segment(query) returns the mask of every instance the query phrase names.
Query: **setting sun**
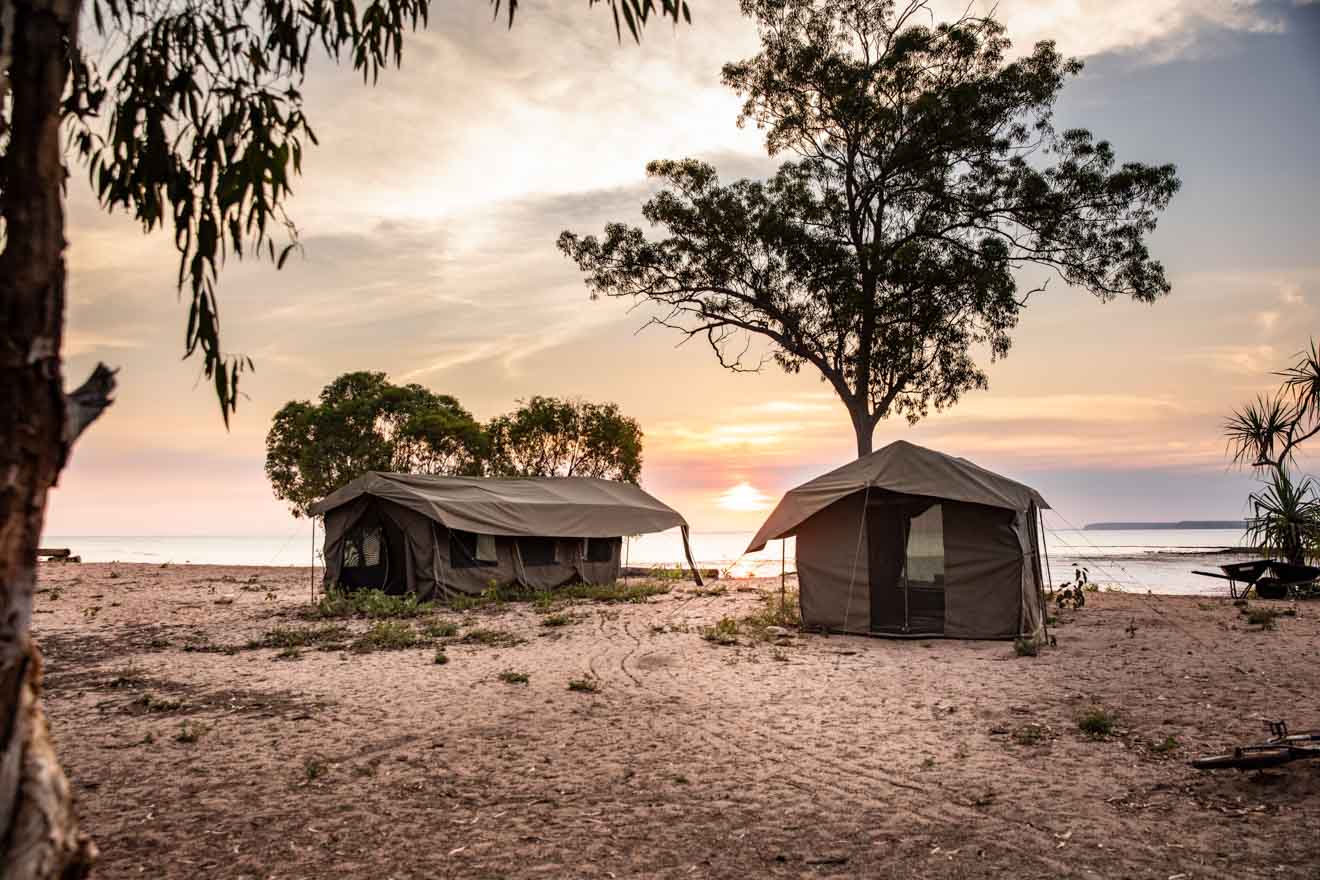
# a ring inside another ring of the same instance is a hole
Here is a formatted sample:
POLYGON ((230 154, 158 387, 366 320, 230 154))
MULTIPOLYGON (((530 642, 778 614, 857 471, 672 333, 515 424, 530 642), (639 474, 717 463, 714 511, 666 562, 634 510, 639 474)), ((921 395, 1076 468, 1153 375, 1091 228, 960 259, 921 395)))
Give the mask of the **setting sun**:
POLYGON ((767 509, 770 505, 771 498, 747 482, 743 481, 727 489, 719 496, 718 505, 725 510, 744 512, 753 512, 767 509))

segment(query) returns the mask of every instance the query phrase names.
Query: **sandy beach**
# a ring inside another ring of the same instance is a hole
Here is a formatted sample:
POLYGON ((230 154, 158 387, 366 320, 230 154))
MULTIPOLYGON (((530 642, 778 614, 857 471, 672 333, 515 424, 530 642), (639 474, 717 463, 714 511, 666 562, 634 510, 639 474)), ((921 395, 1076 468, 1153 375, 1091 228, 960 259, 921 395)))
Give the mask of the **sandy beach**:
POLYGON ((722 581, 701 590, 686 582, 636 605, 578 601, 547 610, 523 604, 429 615, 406 624, 431 634, 423 647, 365 652, 352 648, 371 624, 366 620, 309 622, 308 569, 107 564, 48 565, 41 569, 34 630, 46 654, 46 704, 87 830, 103 851, 97 877, 260 878, 605 877, 1315 877, 1320 858, 1320 765, 1298 763, 1268 774, 1200 773, 1185 765, 1189 756, 1262 736, 1258 714, 1320 728, 1320 606, 1301 604, 1269 630, 1255 627, 1227 599, 1097 593, 1051 628, 1059 644, 1035 657, 1017 657, 1011 643, 809 636, 721 645, 703 639, 701 628, 756 612, 778 580, 722 581), (305 650, 261 647, 278 628, 301 631, 331 625, 347 627, 305 650), (1091 739, 1076 722, 1089 707, 1102 707, 1118 720, 1112 736, 1091 739), (567 617, 563 625, 545 626, 548 613, 567 617))

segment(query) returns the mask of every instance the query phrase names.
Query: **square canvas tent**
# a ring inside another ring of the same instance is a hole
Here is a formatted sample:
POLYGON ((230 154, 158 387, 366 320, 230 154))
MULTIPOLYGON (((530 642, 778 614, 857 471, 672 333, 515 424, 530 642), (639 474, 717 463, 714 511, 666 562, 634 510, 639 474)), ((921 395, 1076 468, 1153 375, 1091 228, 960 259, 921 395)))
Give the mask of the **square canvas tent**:
POLYGON ((762 549, 768 541, 794 535, 803 625, 847 633, 975 638, 1007 638, 1036 635, 1044 622, 1044 598, 1038 546, 1039 511, 1049 506, 1035 490, 963 460, 900 440, 788 492, 751 542, 748 553, 762 549))
POLYGON ((491 586, 517 584, 544 590, 572 582, 609 583, 619 576, 622 536, 680 528, 687 560, 700 584, 688 544, 688 525, 680 514, 632 484, 582 477, 497 479, 368 472, 311 507, 311 514, 325 516, 325 580, 328 585, 380 588, 393 593, 414 592, 422 599, 479 593, 491 586))

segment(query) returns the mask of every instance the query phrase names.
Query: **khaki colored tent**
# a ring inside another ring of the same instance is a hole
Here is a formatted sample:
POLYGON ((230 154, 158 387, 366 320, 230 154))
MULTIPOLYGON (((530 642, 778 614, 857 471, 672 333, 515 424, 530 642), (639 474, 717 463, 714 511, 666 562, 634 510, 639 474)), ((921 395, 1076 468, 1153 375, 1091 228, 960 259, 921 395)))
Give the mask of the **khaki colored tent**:
POLYGON ((1007 638, 1036 635, 1044 623, 1044 600, 1038 551, 1039 511, 1049 505, 1031 488, 981 468, 972 462, 899 441, 787 492, 750 544, 748 553, 762 549, 768 541, 796 535, 796 555, 803 625, 847 633, 975 638, 1007 638))
POLYGON ((681 515, 634 485, 593 478, 540 478, 494 479, 369 472, 329 495, 309 511, 325 518, 325 582, 350 588, 377 587, 393 593, 415 592, 421 599, 479 593, 493 585, 518 584, 543 590, 573 582, 608 583, 619 577, 622 536, 681 528, 686 557, 700 583, 688 544, 688 526, 681 515))

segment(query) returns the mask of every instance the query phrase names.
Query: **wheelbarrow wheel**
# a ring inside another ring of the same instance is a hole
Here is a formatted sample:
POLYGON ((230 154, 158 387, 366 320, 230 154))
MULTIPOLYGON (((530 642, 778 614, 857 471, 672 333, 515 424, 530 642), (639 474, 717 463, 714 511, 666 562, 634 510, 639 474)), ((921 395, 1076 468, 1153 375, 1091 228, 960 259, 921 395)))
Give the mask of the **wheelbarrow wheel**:
POLYGON ((1266 577, 1257 581, 1255 585, 1255 591, 1258 598, 1268 600, 1286 599, 1288 595, 1288 585, 1276 579, 1266 577))

